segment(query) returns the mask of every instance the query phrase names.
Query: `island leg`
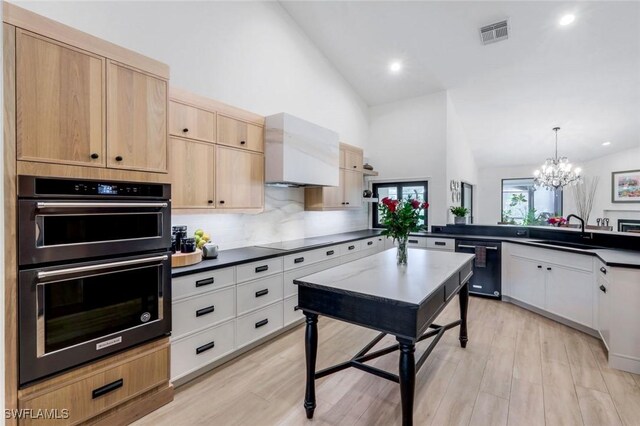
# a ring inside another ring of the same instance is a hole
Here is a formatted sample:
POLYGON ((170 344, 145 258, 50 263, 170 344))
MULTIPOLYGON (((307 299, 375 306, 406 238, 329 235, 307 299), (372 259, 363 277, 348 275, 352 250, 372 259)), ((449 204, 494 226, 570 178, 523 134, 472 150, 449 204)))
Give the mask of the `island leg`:
POLYGON ((315 388, 315 373, 317 350, 318 334, 317 327, 318 315, 306 312, 304 312, 306 319, 305 348, 306 360, 306 390, 305 394, 304 407, 306 411, 306 415, 308 419, 312 418, 316 407, 315 388))
POLYGON ((415 359, 414 355, 415 349, 415 345, 413 341, 398 338, 400 352, 399 365, 399 376, 401 396, 402 412, 402 426, 413 426, 413 411, 415 387, 415 359))
POLYGON ((459 338, 460 342, 462 348, 466 348, 467 343, 468 339, 467 326, 467 316, 469 296, 468 282, 462 286, 459 292, 460 316, 461 321, 459 338))

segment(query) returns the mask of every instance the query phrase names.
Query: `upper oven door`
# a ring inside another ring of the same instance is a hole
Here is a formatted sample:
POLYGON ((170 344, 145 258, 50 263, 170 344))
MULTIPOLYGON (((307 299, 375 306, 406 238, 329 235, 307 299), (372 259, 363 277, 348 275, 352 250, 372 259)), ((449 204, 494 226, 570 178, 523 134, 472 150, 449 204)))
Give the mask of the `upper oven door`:
POLYGON ((19 264, 24 265, 82 259, 147 251, 167 249, 171 245, 170 226, 170 203, 166 201, 70 201, 37 199, 24 199, 19 201, 19 264))

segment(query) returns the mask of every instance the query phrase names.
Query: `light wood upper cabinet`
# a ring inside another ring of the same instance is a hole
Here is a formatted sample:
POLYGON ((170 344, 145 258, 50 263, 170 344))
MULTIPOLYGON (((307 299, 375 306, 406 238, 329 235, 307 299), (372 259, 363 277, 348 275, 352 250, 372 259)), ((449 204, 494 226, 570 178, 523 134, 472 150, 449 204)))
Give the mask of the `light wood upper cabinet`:
POLYGON ((109 61, 107 75, 107 167, 162 172, 167 172, 167 85, 166 81, 122 65, 109 61))
POLYGON ((170 134, 177 136, 215 143, 216 122, 215 113, 198 108, 173 101, 170 101, 169 126, 169 130, 170 134))
POLYGON ((34 34, 18 29, 16 33, 16 74, 17 160, 105 167, 105 135, 104 128, 105 106, 104 100, 105 84, 105 59, 34 34))
POLYGON ((353 146, 345 144, 340 144, 341 154, 341 167, 350 170, 362 171, 363 161, 363 152, 360 148, 353 146))
POLYGON ((317 211, 328 210, 337 210, 359 208, 362 206, 362 186, 363 176, 362 172, 340 169, 339 187, 319 187, 305 188, 305 210, 317 211))
POLYGON ((215 208, 214 175, 212 168, 214 162, 215 146, 209 143, 176 138, 169 138, 169 144, 171 181, 172 185, 172 208, 215 208))
POLYGON ((264 147, 263 128, 259 126, 222 115, 218 115, 217 126, 217 143, 258 152, 264 152, 264 147))
POLYGON ((263 208, 264 202, 264 154, 224 147, 216 145, 215 165, 216 193, 216 208, 229 209, 246 209, 263 208))
POLYGON ((362 198, 363 176, 362 172, 354 171, 345 169, 341 171, 344 175, 344 200, 348 208, 360 208, 362 203, 362 198))
MULTIPOLYGON (((326 208, 340 208, 344 207, 344 195, 345 175, 344 170, 340 170, 339 177, 339 187, 334 187, 312 188, 316 190, 321 193, 322 199, 322 206, 326 208)), ((305 195, 305 201, 306 199, 306 193, 305 195)))

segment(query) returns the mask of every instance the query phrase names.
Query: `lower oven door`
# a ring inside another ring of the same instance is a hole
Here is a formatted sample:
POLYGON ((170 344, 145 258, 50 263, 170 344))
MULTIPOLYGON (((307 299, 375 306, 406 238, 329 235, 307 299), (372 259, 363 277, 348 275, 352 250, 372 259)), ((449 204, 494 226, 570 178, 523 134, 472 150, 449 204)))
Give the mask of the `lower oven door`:
POLYGON ((19 272, 20 385, 24 384, 169 333, 171 324, 170 301, 170 252, 111 259, 103 261, 25 270, 19 272))

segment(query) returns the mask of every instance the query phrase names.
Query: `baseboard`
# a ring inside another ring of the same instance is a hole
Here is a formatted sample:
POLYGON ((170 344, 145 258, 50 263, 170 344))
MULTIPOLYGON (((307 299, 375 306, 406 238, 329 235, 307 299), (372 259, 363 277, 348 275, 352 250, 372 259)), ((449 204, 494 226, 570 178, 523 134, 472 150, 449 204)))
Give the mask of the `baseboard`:
POLYGON ((534 306, 528 304, 519 300, 503 295, 502 300, 523 308, 555 321, 580 331, 597 338, 600 339, 600 335, 598 331, 573 321, 543 310, 534 306))
POLYGON ((640 359, 620 354, 613 353, 609 352, 608 359, 609 367, 629 372, 636 374, 640 374, 640 359))

